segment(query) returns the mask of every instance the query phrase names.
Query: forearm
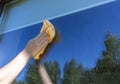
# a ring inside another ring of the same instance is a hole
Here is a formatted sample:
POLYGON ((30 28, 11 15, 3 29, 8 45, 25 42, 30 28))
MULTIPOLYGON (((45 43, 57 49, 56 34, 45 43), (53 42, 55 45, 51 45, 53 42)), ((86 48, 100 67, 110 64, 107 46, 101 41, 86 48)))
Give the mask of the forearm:
POLYGON ((3 67, 0 71, 0 80, 3 81, 4 81, 9 84, 12 82, 21 71, 25 66, 27 63, 30 57, 29 54, 27 54, 24 50, 18 54, 11 62, 3 67))
POLYGON ((48 73, 47 73, 45 68, 44 65, 40 64, 38 65, 38 69, 41 81, 42 81, 42 84, 52 84, 52 82, 49 77, 48 73))

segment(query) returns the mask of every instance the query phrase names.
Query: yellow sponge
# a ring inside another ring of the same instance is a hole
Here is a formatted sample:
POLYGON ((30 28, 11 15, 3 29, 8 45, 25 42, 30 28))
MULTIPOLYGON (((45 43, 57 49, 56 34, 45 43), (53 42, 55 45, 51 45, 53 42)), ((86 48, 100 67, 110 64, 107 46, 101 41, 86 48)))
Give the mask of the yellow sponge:
MULTIPOLYGON (((56 34, 55 29, 56 28, 52 25, 53 24, 48 21, 49 20, 44 20, 43 23, 42 29, 41 29, 40 33, 44 32, 49 36, 48 40, 49 38, 49 44, 52 42, 55 36, 55 32, 56 34)), ((40 60, 41 59, 43 55, 41 55, 45 53, 44 52, 46 48, 48 45, 48 44, 44 46, 34 57, 35 60, 40 60)))

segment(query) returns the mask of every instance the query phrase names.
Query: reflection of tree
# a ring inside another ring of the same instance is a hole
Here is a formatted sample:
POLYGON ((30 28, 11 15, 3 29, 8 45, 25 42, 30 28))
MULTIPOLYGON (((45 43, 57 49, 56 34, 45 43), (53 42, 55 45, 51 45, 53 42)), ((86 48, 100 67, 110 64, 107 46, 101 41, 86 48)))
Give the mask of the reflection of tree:
POLYGON ((102 53, 102 58, 100 59, 98 59, 96 66, 93 71, 94 74, 95 72, 96 76, 96 82, 100 82, 97 84, 103 84, 101 83, 107 84, 111 84, 115 83, 113 84, 118 84, 119 81, 120 83, 119 79, 120 81, 119 75, 120 77, 120 39, 114 36, 113 36, 109 33, 107 33, 105 39, 104 43, 105 45, 105 49, 102 53))
POLYGON ((115 67, 119 65, 119 60, 120 62, 119 58, 120 54, 119 49, 120 51, 120 45, 119 47, 120 43, 120 40, 119 39, 115 37, 110 35, 111 34, 107 34, 106 37, 105 41, 104 42, 106 49, 107 50, 103 51, 102 58, 98 60, 97 64, 95 68, 95 71, 98 73, 110 72, 114 72, 118 69, 120 68, 115 67))
MULTIPOLYGON (((74 71, 71 69, 70 71, 69 69, 66 71, 66 69, 63 71, 68 72, 70 72, 70 73, 66 75, 66 73, 64 73, 63 82, 64 84, 66 84, 71 83, 69 82, 75 80, 77 81, 71 84, 75 84, 119 84, 120 80, 120 39, 118 37, 114 36, 113 36, 109 33, 107 33, 105 37, 104 43, 105 47, 105 49, 102 53, 102 57, 101 58, 97 60, 97 62, 96 66, 92 69, 91 70, 87 69, 86 70, 81 67, 81 69, 84 69, 81 71, 79 71, 80 75, 79 74, 80 79, 80 83, 79 82, 77 79, 78 78, 74 79, 74 78, 78 76, 78 75, 77 73, 74 77, 74 75, 69 75, 76 72, 77 72, 75 68, 75 66, 77 67, 74 62, 72 66, 71 64, 72 67, 74 64, 74 71), (65 80, 68 82, 64 82, 65 80)), ((69 63, 68 63, 64 66, 68 67, 69 65, 69 63)))
POLYGON ((78 66, 75 60, 76 59, 72 59, 71 61, 66 63, 64 67, 64 73, 63 80, 63 84, 80 84, 81 71, 83 70, 81 65, 78 66))
MULTIPOLYGON (((39 78, 39 74, 38 73, 36 64, 33 62, 32 62, 28 68, 28 70, 26 74, 27 74, 25 80, 22 82, 18 82, 14 81, 13 84, 42 84, 40 79, 39 78)), ((58 82, 60 79, 60 69, 59 65, 57 61, 51 62, 46 61, 44 64, 49 75, 53 83, 54 84, 58 84, 58 82)))
POLYGON ((17 84, 17 81, 15 79, 12 84, 17 84))
MULTIPOLYGON (((109 33, 107 33, 105 37, 104 43, 105 47, 105 49, 102 53, 101 59, 100 57, 97 61, 97 62, 96 66, 92 69, 85 69, 84 66, 76 62, 75 59, 71 59, 71 60, 66 62, 64 66, 63 76, 61 79, 60 73, 60 69, 59 65, 57 61, 53 62, 45 62, 45 66, 53 82, 53 84, 119 84, 120 82, 120 39, 115 36, 113 36, 109 33)), ((30 80, 25 83, 26 84, 38 84, 39 80, 38 73, 35 65, 33 63, 28 70, 26 80, 30 80)), ((16 84, 18 84, 17 82, 16 84)))
POLYGON ((103 50, 102 57, 102 58, 98 60, 97 64, 95 68, 95 71, 98 73, 113 72, 120 71, 119 69, 120 68, 116 66, 119 66, 120 60, 120 39, 116 38, 118 37, 112 36, 108 33, 107 35, 106 33, 106 37, 104 42, 106 50, 104 52, 103 50))
POLYGON ((120 76, 120 39, 114 36, 113 36, 109 33, 107 33, 105 37, 104 46, 105 44, 105 49, 102 53, 102 57, 101 58, 97 60, 97 64, 96 65, 93 69, 89 70, 89 69, 84 70, 83 67, 81 67, 82 71, 78 71, 77 73, 77 66, 75 61, 71 61, 70 63, 66 63, 65 66, 66 66, 64 71, 63 84, 119 84, 120 76), (80 79, 80 81, 77 80, 80 79), (79 77, 78 75, 79 73, 79 77))
POLYGON ((14 80, 12 84, 27 84, 22 82, 23 81, 18 81, 14 80))
POLYGON ((26 80, 27 84, 40 84, 39 73, 38 75, 37 67, 35 63, 31 63, 29 67, 28 68, 26 79, 25 82, 26 80))

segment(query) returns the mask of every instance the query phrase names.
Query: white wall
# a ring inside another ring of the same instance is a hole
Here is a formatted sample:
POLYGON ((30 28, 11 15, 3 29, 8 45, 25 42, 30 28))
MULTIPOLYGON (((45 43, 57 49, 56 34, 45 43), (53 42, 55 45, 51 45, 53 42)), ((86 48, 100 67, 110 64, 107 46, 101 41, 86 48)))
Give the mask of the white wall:
POLYGON ((114 0, 22 0, 22 2, 17 4, 17 3, 12 6, 7 7, 6 16, 5 16, 2 24, 0 33, 7 32, 18 29, 23 28, 26 26, 28 26, 36 23, 40 23, 43 19, 48 18, 46 19, 51 19, 65 15, 75 12, 82 10, 83 10, 93 7, 103 4, 113 1, 116 1, 114 0), (4 28, 4 32, 3 30, 4 28))

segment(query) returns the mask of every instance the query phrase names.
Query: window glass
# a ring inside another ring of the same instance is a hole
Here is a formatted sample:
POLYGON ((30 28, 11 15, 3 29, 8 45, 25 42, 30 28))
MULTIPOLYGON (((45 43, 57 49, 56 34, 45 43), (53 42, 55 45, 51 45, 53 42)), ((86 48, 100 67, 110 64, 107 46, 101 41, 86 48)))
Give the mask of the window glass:
MULTIPOLYGON (((53 47, 48 54, 46 60, 45 58, 43 62, 46 67, 47 71, 49 74, 51 78, 54 83, 57 81, 58 84, 119 84, 120 80, 120 27, 120 10, 119 12, 120 4, 119 6, 120 1, 118 1, 108 4, 82 11, 71 14, 61 17, 50 20, 54 25, 56 27, 60 34, 60 42, 53 47), (56 72, 56 76, 54 72, 56 72)), ((0 37, 0 68, 1 68, 6 64, 12 60, 26 45, 29 40, 37 35, 41 28, 42 24, 40 21, 40 23, 25 27, 24 28, 9 32, 1 34, 0 37)), ((34 67, 34 61, 35 60, 31 59, 28 64, 25 68, 16 79, 16 80, 29 83, 28 79, 33 76, 31 76, 29 78, 28 74, 30 74, 29 69, 28 71, 30 65, 34 67)), ((34 75, 36 79, 32 78, 30 79, 33 83, 34 84, 38 84, 39 81, 37 74, 34 75)), ((33 71, 34 73, 34 68, 33 71)))

